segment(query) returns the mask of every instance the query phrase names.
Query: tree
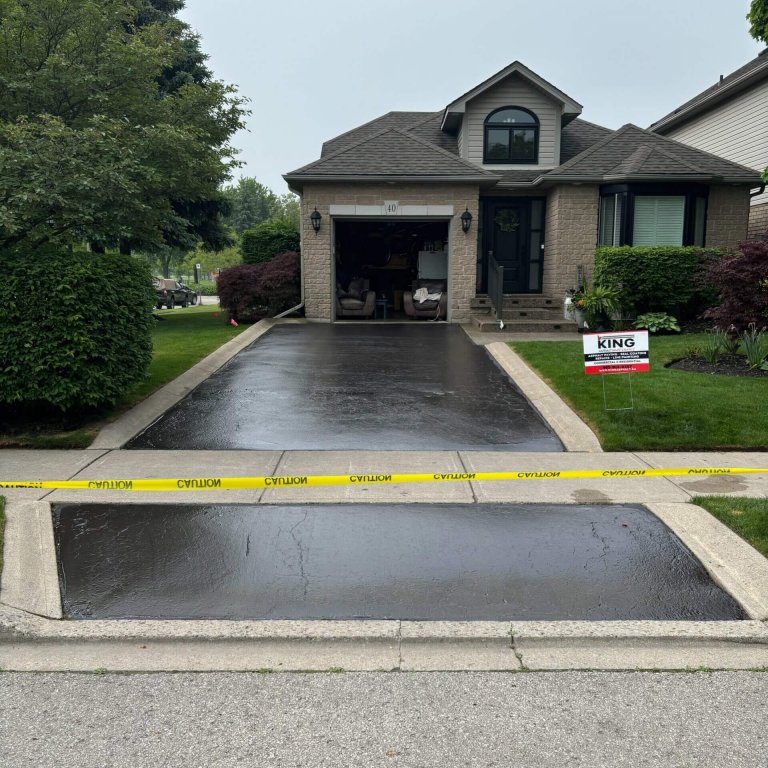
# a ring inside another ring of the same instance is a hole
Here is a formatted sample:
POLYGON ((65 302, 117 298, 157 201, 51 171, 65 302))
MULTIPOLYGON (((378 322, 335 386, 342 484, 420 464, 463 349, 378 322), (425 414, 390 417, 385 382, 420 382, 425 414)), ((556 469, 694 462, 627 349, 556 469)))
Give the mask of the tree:
POLYGON ((752 0, 750 10, 747 15, 747 19, 750 23, 750 35, 757 40, 768 44, 768 0, 752 0))
POLYGON ((279 200, 276 194, 252 177, 241 177, 236 185, 225 188, 224 195, 230 206, 230 210, 225 219, 226 223, 238 234, 274 217, 279 200))
POLYGON ((174 15, 184 4, 177 0, 0 0, 0 248, 20 241, 73 243, 86 239, 98 247, 124 245, 146 248, 193 248, 200 239, 216 248, 229 241, 220 216, 226 204, 219 189, 235 163, 229 139, 242 125, 244 110, 234 88, 211 79, 196 37, 174 15))
POLYGON ((298 229, 300 208, 298 197, 290 192, 279 196, 270 189, 252 177, 241 177, 236 185, 225 188, 223 194, 231 209, 224 220, 238 235, 268 220, 282 220, 290 222, 298 229))

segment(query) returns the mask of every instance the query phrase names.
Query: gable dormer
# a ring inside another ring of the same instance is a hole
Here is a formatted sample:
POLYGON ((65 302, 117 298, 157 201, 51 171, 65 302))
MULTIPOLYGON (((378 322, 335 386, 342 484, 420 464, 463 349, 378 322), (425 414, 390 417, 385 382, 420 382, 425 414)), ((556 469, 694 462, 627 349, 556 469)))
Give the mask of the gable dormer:
POLYGON ((446 106, 441 129, 457 136, 459 154, 463 159, 489 170, 499 170, 533 168, 552 168, 560 165, 560 135, 562 127, 579 115, 582 106, 517 61, 446 106))

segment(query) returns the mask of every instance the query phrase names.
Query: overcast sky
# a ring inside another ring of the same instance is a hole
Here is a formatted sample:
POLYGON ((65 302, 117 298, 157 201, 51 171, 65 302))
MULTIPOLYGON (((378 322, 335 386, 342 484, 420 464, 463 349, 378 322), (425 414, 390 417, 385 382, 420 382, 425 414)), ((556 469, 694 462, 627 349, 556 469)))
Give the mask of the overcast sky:
POLYGON ((235 175, 253 176, 280 194, 288 190, 281 175, 318 158, 322 142, 391 110, 435 111, 517 59, 583 105, 582 118, 616 129, 628 121, 644 127, 756 56, 763 47, 749 36, 746 18, 750 0, 463 0, 335 0, 256 2, 245 0, 187 0, 182 16, 200 35, 215 77, 238 86, 240 93, 251 101, 248 128, 233 139, 244 165, 235 175))

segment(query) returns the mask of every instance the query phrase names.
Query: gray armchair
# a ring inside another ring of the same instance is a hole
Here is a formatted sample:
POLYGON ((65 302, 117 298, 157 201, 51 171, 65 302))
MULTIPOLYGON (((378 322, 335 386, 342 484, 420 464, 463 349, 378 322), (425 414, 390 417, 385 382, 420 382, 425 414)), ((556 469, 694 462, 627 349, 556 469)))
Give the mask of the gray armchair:
POLYGON ((339 285, 337 285, 335 308, 336 318, 369 317, 374 316, 376 293, 369 289, 369 280, 353 279, 346 291, 339 285))
POLYGON ((412 290, 404 292, 404 308, 406 315, 416 318, 447 319, 447 303, 446 282, 442 280, 418 279, 413 282, 412 290), (440 300, 428 300, 421 302, 414 300, 414 293, 420 288, 426 288, 429 294, 441 293, 440 300))

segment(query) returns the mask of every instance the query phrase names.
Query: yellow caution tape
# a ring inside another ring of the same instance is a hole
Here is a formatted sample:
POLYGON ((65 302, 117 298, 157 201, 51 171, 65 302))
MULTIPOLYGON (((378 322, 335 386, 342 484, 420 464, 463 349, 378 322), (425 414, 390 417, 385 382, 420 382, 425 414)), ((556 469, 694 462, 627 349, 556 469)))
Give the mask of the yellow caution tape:
POLYGON ((200 477, 157 479, 119 479, 97 480, 41 481, 0 481, 0 488, 69 489, 167 492, 172 491, 225 490, 275 488, 302 486, 332 486, 439 482, 580 479, 592 478, 607 479, 650 477, 762 474, 768 473, 768 468, 658 468, 654 469, 617 469, 595 470, 485 472, 459 473, 389 474, 366 474, 311 476, 225 477, 200 477))

